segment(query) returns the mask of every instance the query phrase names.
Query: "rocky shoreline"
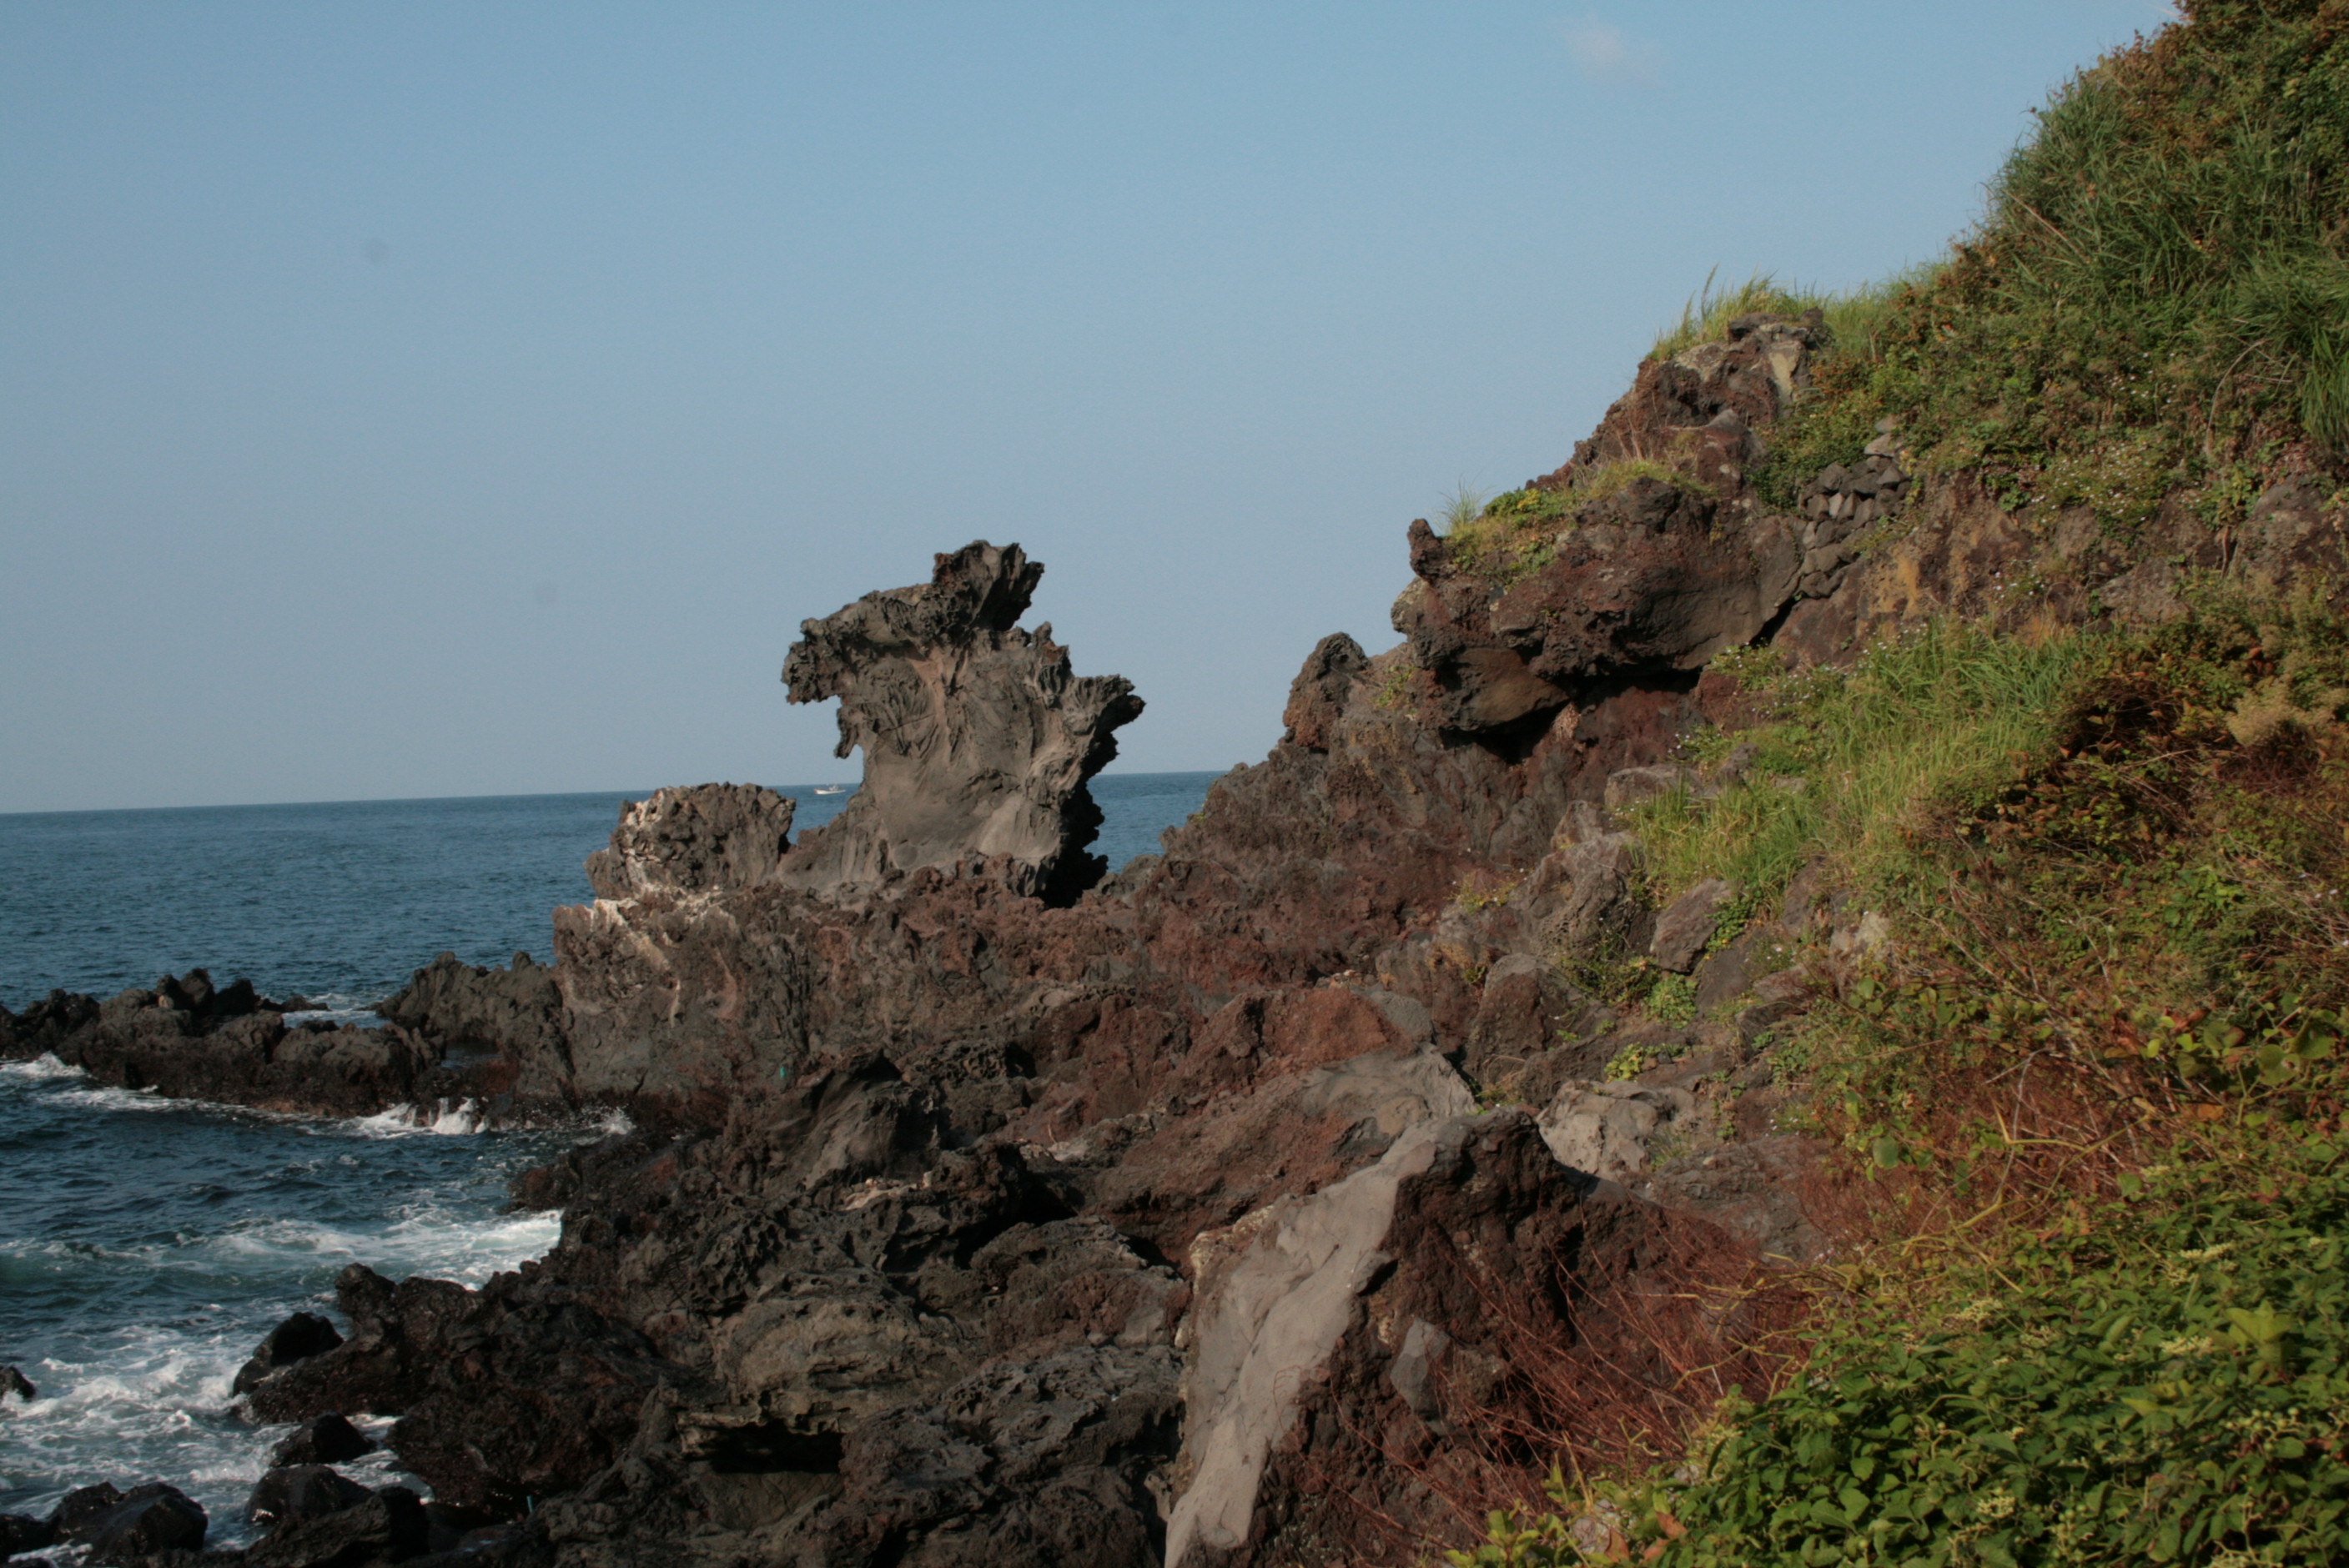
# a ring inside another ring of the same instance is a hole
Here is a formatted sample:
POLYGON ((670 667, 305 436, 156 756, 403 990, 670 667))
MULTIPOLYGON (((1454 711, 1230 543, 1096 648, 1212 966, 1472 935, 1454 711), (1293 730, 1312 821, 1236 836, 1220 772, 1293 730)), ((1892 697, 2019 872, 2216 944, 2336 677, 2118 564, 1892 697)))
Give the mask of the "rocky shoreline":
MULTIPOLYGON (((1772 1044, 1832 972, 1880 941, 1881 922, 1812 874, 1764 909, 1716 882, 1650 908, 1639 843, 1609 813, 1658 792, 1718 790, 1746 765, 1735 752, 1707 772, 1673 760, 1697 726, 1744 722, 1720 653, 1762 644, 1792 665, 1847 662, 1863 645, 1946 611, 2000 622, 2167 612, 2168 582, 2061 527, 2036 538, 1979 493, 1906 474, 1892 430, 1775 512, 1746 480, 1823 331, 1816 318, 1741 317, 1725 338, 1651 364, 1568 466, 1520 491, 1542 524, 1484 547, 1413 523, 1393 652, 1326 637, 1299 672, 1274 752, 1216 783, 1201 815, 1114 875, 1088 851, 1100 816, 1086 789, 1143 706, 1123 679, 1077 676, 1047 625, 1019 629, 1042 572, 1014 545, 942 553, 928 583, 872 594, 802 628, 783 671, 792 701, 839 700, 842 753, 864 752, 864 786, 836 821, 792 839, 791 802, 750 786, 667 789, 632 807, 588 868, 595 900, 554 913, 554 962, 479 970, 444 954, 380 1007, 383 1027, 300 1026, 251 987, 193 975, 102 1002, 60 994, 0 1023, 0 1057, 53 1054, 110 1084, 325 1116, 470 1099, 503 1116, 619 1108, 637 1127, 519 1180, 516 1204, 564 1212, 561 1244, 481 1289, 346 1271, 333 1325, 281 1329, 238 1385, 252 1419, 306 1422, 254 1505, 271 1526, 250 1549, 202 1554, 202 1514, 168 1487, 77 1491, 51 1520, 6 1522, 7 1553, 84 1542, 96 1561, 198 1561, 295 1568, 398 1562, 496 1564, 1271 1564, 1457 1532, 1441 1478, 1447 1452, 1537 1419, 1522 1348, 1599 1336, 1702 1260, 1806 1258, 1825 1243, 1798 1198, 1817 1151, 1778 1127, 1772 1044), (331 1471, 339 1418, 396 1414, 388 1446, 433 1494, 358 1489, 331 1471), (1688 1023, 1623 1016, 1568 976, 1609 962, 1689 976, 1688 1023), (1896 511, 1912 526, 1878 549, 1857 542, 1896 511)), ((2337 561, 2299 492, 2264 497, 2239 550, 2272 576, 2337 561)))

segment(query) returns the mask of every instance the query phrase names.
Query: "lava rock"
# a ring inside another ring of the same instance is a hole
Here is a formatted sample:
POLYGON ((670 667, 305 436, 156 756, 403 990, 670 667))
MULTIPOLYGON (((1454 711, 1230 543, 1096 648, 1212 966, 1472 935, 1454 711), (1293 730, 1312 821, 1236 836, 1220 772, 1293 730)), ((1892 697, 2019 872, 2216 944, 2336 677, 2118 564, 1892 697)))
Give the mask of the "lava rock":
POLYGON ((375 1563, 404 1562, 429 1550, 431 1531, 426 1507, 411 1490, 394 1485, 371 1492, 358 1487, 359 1501, 341 1510, 293 1519, 276 1528, 247 1550, 247 1568, 365 1568, 375 1563))
POLYGON ((625 801, 608 848, 591 854, 585 864, 589 880, 599 898, 624 899, 754 887, 778 879, 787 848, 796 803, 767 788, 708 783, 699 787, 661 789, 643 802, 625 801))
POLYGON ((272 1467, 336 1464, 355 1459, 374 1451, 378 1445, 340 1414, 326 1413, 303 1422, 271 1451, 272 1467))
POLYGON ((246 1394, 273 1376, 295 1364, 337 1347, 344 1338, 328 1319, 316 1314, 297 1311, 265 1336, 254 1356, 237 1374, 233 1386, 237 1394, 246 1394))
POLYGON ((320 1463, 271 1469, 256 1485, 245 1506, 244 1516, 249 1523, 273 1527, 291 1521, 320 1517, 350 1509, 372 1495, 367 1489, 320 1463))
POLYGON ((48 1546, 56 1537, 49 1521, 27 1515, 0 1513, 0 1560, 48 1546))
POLYGON ((111 1483, 100 1481, 92 1485, 69 1491, 53 1510, 47 1522, 54 1538, 67 1541, 78 1540, 88 1525, 122 1501, 124 1494, 111 1483))
POLYGON ((1649 954, 1661 967, 1671 973, 1685 974, 1693 969, 1715 934, 1722 913, 1735 896, 1735 887, 1723 879, 1705 879, 1677 900, 1658 918, 1649 954))
POLYGON ((209 1526, 204 1510, 177 1489, 160 1481, 139 1486, 75 1531, 69 1539, 87 1545, 88 1563, 122 1563, 167 1551, 201 1550, 209 1526))
POLYGON ((1086 851, 1102 820, 1086 783, 1116 755, 1115 731, 1139 716, 1143 705, 1123 676, 1072 676, 1067 650, 1052 641, 1049 623, 1030 634, 1016 627, 1044 571, 1015 544, 999 548, 982 541, 936 557, 930 583, 870 593, 826 618, 803 622, 782 672, 793 704, 839 698, 840 757, 862 748, 866 759, 862 788, 839 817, 793 849, 784 879, 816 892, 878 883, 897 873, 983 858, 1019 892, 1067 902, 1098 880, 1106 864, 1086 851))
POLYGON ((38 1395, 36 1387, 16 1366, 0 1367, 0 1398, 13 1393, 27 1403, 37 1399, 38 1395))

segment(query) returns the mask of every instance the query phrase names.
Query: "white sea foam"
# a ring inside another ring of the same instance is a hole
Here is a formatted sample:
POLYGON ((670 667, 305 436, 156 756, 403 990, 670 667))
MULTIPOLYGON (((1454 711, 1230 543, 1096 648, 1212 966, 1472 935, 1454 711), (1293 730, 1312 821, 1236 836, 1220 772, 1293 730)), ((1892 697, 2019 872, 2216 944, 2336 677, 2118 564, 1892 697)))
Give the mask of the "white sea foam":
MULTIPOLYGON (((41 1513, 69 1486, 104 1478, 124 1484, 161 1476, 188 1491, 212 1515, 216 1544, 243 1539, 235 1517, 284 1429, 257 1430, 228 1413, 235 1375, 268 1327, 292 1310, 325 1306, 294 1282, 348 1263, 365 1263, 391 1278, 420 1274, 478 1286, 492 1274, 547 1253, 560 1237, 560 1214, 460 1215, 419 1199, 381 1228, 281 1219, 238 1226, 219 1235, 119 1253, 167 1268, 217 1270, 228 1277, 274 1279, 295 1293, 249 1297, 231 1312, 195 1308, 175 1322, 129 1324, 80 1342, 79 1349, 23 1365, 41 1398, 0 1405, 0 1443, 16 1477, 57 1477, 51 1490, 19 1505, 41 1513)), ((385 1452, 344 1469, 367 1485, 401 1479, 385 1452)), ((49 1241, 6 1248, 18 1254, 91 1250, 49 1241)))
POLYGON ((256 1263, 274 1263, 298 1268, 364 1264, 392 1278, 420 1274, 477 1286, 492 1275, 546 1254, 561 1237, 560 1211, 460 1218, 432 1203, 419 1203, 382 1229, 343 1227, 301 1219, 273 1220, 241 1226, 207 1240, 198 1250, 208 1265, 250 1266, 256 1263))
MULTIPOLYGON (((228 1327, 211 1334, 157 1326, 124 1331, 105 1346, 103 1364, 46 1359, 23 1367, 43 1396, 28 1405, 12 1405, 4 1419, 12 1471, 70 1478, 68 1485, 100 1477, 138 1480, 168 1477, 204 1504, 218 1526, 233 1524, 235 1511, 266 1466, 266 1449, 254 1443, 249 1429, 224 1414, 235 1372, 253 1350, 249 1334, 228 1327)), ((32 1501, 32 1511, 44 1511, 64 1487, 32 1501)))
POLYGON ((150 1089, 132 1089, 110 1087, 60 1090, 56 1097, 60 1101, 100 1109, 150 1111, 167 1110, 195 1102, 171 1099, 150 1089))
POLYGON ((84 1077, 82 1069, 63 1062, 51 1052, 27 1060, 0 1063, 0 1075, 27 1081, 39 1081, 84 1077))
POLYGON ((454 1102, 442 1099, 429 1109, 407 1103, 396 1105, 373 1116, 355 1119, 344 1124, 357 1135, 372 1138, 399 1137, 419 1134, 447 1136, 468 1136, 488 1130, 490 1119, 474 1099, 466 1099, 454 1102))
POLYGON ((352 1025, 363 1027, 381 1027, 388 1022, 372 1006, 356 1004, 345 1005, 333 997, 321 997, 315 1000, 336 1002, 335 1006, 289 1011, 283 1015, 284 1024, 290 1028, 311 1023, 322 1022, 334 1026, 352 1025))

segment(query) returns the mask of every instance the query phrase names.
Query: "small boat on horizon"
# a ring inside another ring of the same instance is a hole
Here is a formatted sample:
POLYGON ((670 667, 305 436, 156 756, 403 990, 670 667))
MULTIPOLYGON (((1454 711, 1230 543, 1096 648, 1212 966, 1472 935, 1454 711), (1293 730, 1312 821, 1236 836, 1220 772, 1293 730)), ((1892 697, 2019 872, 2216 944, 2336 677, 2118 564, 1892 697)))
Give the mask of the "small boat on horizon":
POLYGON ((819 796, 842 794, 847 792, 848 787, 843 785, 833 785, 829 786, 813 786, 813 793, 819 796))

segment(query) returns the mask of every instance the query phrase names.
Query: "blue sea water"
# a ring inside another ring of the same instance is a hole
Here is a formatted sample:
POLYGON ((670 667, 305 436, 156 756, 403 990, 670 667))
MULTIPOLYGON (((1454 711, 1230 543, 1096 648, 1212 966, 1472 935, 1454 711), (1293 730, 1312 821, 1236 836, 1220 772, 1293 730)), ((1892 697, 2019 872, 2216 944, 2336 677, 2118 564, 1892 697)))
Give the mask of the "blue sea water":
MULTIPOLYGON (((169 1480, 208 1509, 215 1543, 243 1539, 235 1517, 281 1430, 248 1427, 227 1412, 231 1379, 264 1333, 292 1311, 326 1307, 335 1274, 358 1261, 393 1277, 421 1273, 473 1284, 546 1251, 560 1233, 557 1216, 502 1212, 507 1180, 569 1143, 603 1135, 605 1126, 482 1131, 462 1112, 336 1121, 269 1115, 102 1088, 52 1061, 0 1065, 0 1365, 16 1364, 40 1391, 32 1404, 0 1398, 0 1511, 43 1512, 69 1487, 169 1480)), ((626 794, 601 794, 0 816, 0 1003, 19 1009, 56 986, 102 995, 201 965, 221 981, 249 976, 265 992, 364 1006, 444 948, 472 963, 503 963, 517 948, 546 956, 552 908, 589 897, 581 862, 607 838, 626 794)), ((1096 850, 1119 866, 1199 807, 1214 773, 1108 775, 1092 786, 1106 820, 1096 850)), ((792 787, 801 828, 828 821, 850 799, 792 787)), ((346 1470, 370 1483, 390 1479, 390 1460, 381 1453, 346 1470)))

